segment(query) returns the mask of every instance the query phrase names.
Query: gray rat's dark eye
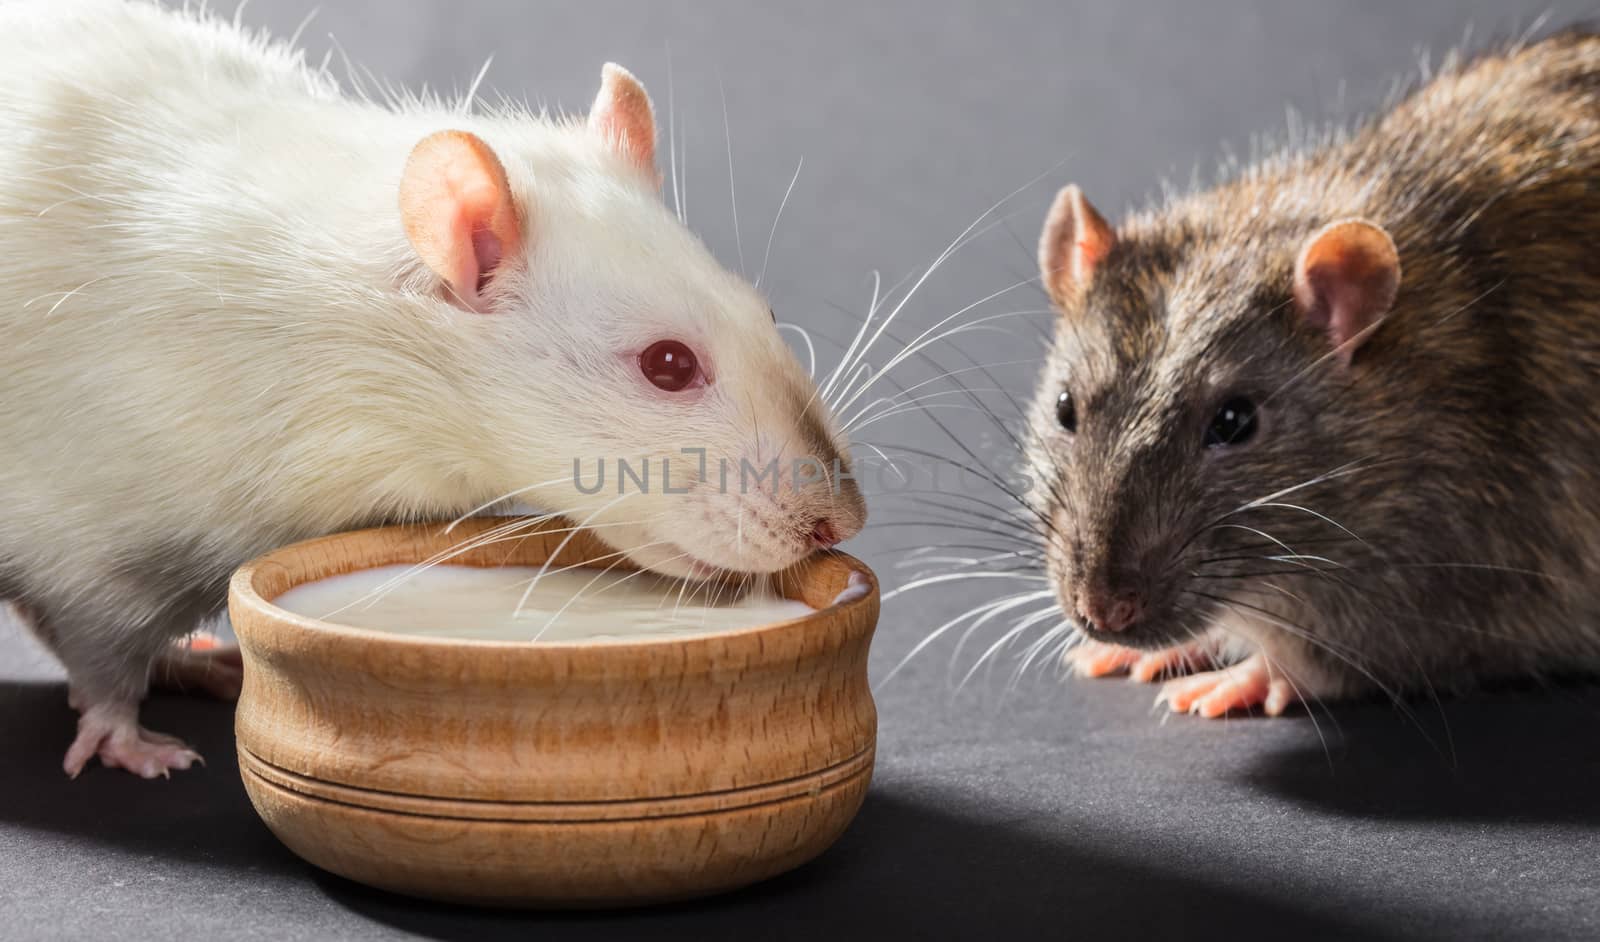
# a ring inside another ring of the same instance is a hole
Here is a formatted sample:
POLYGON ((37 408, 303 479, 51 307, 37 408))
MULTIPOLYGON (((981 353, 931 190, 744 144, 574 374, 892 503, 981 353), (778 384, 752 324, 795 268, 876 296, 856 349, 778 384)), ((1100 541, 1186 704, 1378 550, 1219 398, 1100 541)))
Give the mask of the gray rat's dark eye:
POLYGON ((1059 425, 1068 432, 1075 432, 1077 421, 1074 402, 1070 392, 1062 391, 1058 396, 1056 404, 1056 417, 1059 425))
POLYGON ((1256 406, 1250 399, 1243 397, 1233 397, 1224 402, 1212 419, 1205 433, 1204 444, 1207 448, 1242 444, 1252 438, 1256 430, 1256 406))

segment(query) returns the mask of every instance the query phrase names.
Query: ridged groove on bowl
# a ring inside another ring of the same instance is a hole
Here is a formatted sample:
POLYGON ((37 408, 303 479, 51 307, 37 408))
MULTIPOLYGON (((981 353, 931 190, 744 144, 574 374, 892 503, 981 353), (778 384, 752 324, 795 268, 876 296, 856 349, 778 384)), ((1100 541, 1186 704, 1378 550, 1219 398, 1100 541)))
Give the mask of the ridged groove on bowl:
POLYGON ((378 791, 322 781, 277 768, 240 745, 238 753, 240 769, 278 788, 312 798, 380 811, 448 819, 492 821, 561 822, 635 821, 727 811, 817 794, 852 779, 871 774, 874 756, 871 748, 835 766, 793 779, 728 791, 661 798, 588 802, 523 802, 446 799, 378 791))
POLYGON ((265 822, 293 852, 320 868, 381 889, 440 900, 482 905, 569 908, 651 904, 704 896, 745 886, 781 874, 816 857, 836 841, 860 808, 870 781, 870 755, 863 769, 812 792, 773 801, 699 814, 611 821, 494 821, 433 817, 342 804, 286 789, 245 769, 244 778, 250 798, 265 822))

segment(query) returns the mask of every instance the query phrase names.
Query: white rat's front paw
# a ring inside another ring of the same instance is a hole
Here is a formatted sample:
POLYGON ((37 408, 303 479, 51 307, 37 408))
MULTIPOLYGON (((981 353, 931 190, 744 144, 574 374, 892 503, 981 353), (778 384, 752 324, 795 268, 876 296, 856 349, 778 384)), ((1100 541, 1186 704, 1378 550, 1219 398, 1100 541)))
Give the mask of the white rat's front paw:
POLYGON ((123 768, 143 778, 169 777, 171 770, 186 770, 196 763, 204 764, 202 758, 179 739, 144 729, 137 723, 137 705, 114 701, 88 704, 79 719, 78 732, 63 761, 63 769, 71 778, 77 778, 91 757, 98 756, 102 764, 109 768, 123 768))

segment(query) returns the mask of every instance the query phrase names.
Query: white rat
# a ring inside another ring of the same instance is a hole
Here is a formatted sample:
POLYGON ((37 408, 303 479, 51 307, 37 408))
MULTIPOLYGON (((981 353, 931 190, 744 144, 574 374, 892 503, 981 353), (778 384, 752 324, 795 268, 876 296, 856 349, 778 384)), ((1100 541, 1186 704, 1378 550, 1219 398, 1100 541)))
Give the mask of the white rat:
POLYGON ((509 494, 588 524, 631 562, 678 577, 775 570, 858 532, 866 515, 841 436, 757 291, 721 267, 660 200, 652 108, 643 86, 611 64, 586 123, 507 111, 484 117, 440 101, 387 106, 345 97, 298 53, 206 16, 120 0, 60 0, 0 5, 0 590, 65 664, 80 724, 63 766, 75 776, 92 756, 151 778, 199 759, 182 741, 141 729, 137 712, 153 671, 228 692, 237 685, 237 651, 198 654, 172 645, 223 603, 226 576, 244 560, 293 540, 381 520, 455 517, 509 494), (719 481, 717 458, 758 468, 805 457, 830 470, 814 481, 786 473, 751 486, 719 481), (655 460, 653 486, 590 490, 598 462, 655 460), (670 492, 660 479, 662 458, 672 458, 670 492), (709 454, 705 476, 685 448, 709 454))

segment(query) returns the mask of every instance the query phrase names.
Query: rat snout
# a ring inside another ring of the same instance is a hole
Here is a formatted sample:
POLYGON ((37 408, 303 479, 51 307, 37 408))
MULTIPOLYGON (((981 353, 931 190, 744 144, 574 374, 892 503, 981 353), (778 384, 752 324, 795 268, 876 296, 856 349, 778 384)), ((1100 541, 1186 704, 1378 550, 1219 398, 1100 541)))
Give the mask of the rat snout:
POLYGON ((1145 500, 1130 501, 1120 498, 1107 501, 1099 515, 1090 515, 1076 522, 1065 586, 1070 588, 1070 607, 1063 605, 1069 615, 1075 616, 1084 630, 1093 634, 1118 636, 1115 643, 1135 647, 1149 646, 1176 629, 1172 615, 1172 596, 1168 574, 1172 568, 1167 528, 1148 518, 1145 500))
POLYGON ((863 528, 866 516, 865 503, 855 481, 846 479, 829 496, 828 505, 815 519, 809 533, 812 543, 821 549, 828 549, 858 534, 863 528))
POLYGON ((1102 544, 1086 553, 1078 546, 1079 566, 1072 596, 1073 611, 1084 628, 1097 633, 1120 634, 1141 626, 1151 614, 1149 567, 1143 554, 1131 551, 1129 547, 1102 544))
POLYGON ((811 534, 813 541, 821 548, 830 548, 842 541, 830 520, 823 518, 814 524, 811 534))
POLYGON ((1144 611, 1143 600, 1138 593, 1127 590, 1114 592, 1101 589, 1079 592, 1077 599, 1077 613, 1081 621, 1092 630, 1111 633, 1121 632, 1133 626, 1142 618, 1144 611))

